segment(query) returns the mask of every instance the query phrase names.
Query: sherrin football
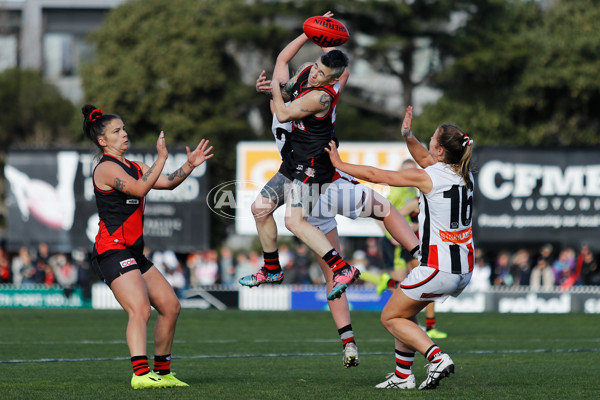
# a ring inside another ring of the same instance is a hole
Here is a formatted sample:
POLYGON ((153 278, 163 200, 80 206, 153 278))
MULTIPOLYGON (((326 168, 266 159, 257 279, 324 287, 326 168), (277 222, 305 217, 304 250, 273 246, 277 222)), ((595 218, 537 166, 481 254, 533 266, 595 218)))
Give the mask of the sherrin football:
POLYGON ((303 25, 303 30, 310 40, 319 46, 324 47, 335 47, 343 44, 349 39, 349 33, 346 27, 339 21, 332 18, 321 16, 313 16, 306 20, 303 25))

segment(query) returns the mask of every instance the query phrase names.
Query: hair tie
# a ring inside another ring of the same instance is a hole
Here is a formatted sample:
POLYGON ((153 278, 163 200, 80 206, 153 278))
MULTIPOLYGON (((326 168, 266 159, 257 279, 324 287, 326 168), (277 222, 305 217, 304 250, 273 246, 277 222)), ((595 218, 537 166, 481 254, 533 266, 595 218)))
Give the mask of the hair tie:
POLYGON ((463 136, 463 140, 462 147, 464 147, 472 145, 474 141, 465 133, 463 136))
POLYGON ((95 109, 90 113, 89 117, 89 121, 90 123, 95 121, 100 118, 103 114, 103 111, 100 109, 95 109))

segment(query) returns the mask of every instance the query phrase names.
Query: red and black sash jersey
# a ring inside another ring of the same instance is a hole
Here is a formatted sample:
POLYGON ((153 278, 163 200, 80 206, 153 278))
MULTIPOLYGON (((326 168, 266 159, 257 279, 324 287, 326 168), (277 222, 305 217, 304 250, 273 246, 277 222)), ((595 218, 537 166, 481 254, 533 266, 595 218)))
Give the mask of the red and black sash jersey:
MULTIPOLYGON (((128 248, 135 254, 143 254, 144 243, 143 238, 143 218, 145 202, 145 198, 131 196, 115 189, 107 191, 99 189, 94 183, 94 190, 99 217, 99 230, 95 240, 94 253, 101 254, 109 250, 123 249, 128 248)), ((125 164, 110 155, 104 154, 98 165, 103 162, 113 162, 119 164, 132 178, 139 179, 142 175, 141 167, 127 159, 125 164)))
POLYGON ((280 172, 291 179, 297 179, 307 183, 316 183, 331 182, 335 170, 331 162, 328 154, 324 149, 332 139, 336 140, 334 128, 336 115, 335 111, 339 93, 339 84, 316 87, 308 87, 308 80, 311 68, 310 65, 300 73, 296 82, 292 89, 292 101, 297 99, 313 91, 321 91, 331 96, 331 105, 326 115, 319 117, 311 115, 300 120, 292 122, 291 146, 293 150, 285 158, 280 172))

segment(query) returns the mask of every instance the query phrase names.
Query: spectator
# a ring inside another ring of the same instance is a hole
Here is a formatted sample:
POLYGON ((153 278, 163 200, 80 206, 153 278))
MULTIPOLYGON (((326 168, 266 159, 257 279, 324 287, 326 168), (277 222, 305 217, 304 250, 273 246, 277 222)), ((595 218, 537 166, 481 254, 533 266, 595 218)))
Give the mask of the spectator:
POLYGON ((293 260, 292 269, 295 273, 295 280, 285 283, 309 284, 312 284, 310 273, 311 260, 308 253, 308 249, 304 243, 299 243, 296 249, 296 253, 293 260))
POLYGON ((281 244, 279 248, 279 261, 282 268, 291 268, 294 261, 294 252, 285 244, 281 244))
POLYGON ((196 281, 198 285, 214 285, 218 278, 218 256, 216 250, 208 250, 203 253, 202 261, 196 265, 196 281))
POLYGON ((26 246, 22 246, 19 250, 18 255, 14 258, 13 258, 11 267, 13 275, 13 283, 18 286, 25 285, 32 285, 38 282, 36 280, 37 269, 34 262, 32 260, 30 252, 26 246))
POLYGON ((513 255, 512 259, 511 274, 513 278, 513 285, 518 286, 529 286, 530 277, 531 271, 531 265, 530 256, 529 252, 525 249, 521 248, 513 255))
POLYGON ((368 260, 367 253, 363 250, 358 249, 360 250, 355 250, 352 256, 351 264, 360 271, 362 272, 367 270, 369 266, 369 262, 368 260))
POLYGON ((78 278, 78 271, 69 261, 64 253, 59 253, 49 258, 49 264, 52 268, 58 284, 62 287, 66 297, 70 297, 78 278))
POLYGON ((176 264, 170 263, 166 265, 165 278, 171 286, 175 292, 178 297, 181 297, 187 286, 186 278, 181 265, 178 261, 176 264))
POLYGON ((495 276, 494 281, 494 286, 513 286, 514 280, 511 272, 510 257, 510 253, 506 251, 501 251, 498 255, 496 259, 494 271, 495 276))
POLYGON ((233 277, 235 273, 235 270, 233 254, 230 248, 226 247, 222 247, 220 251, 219 267, 220 275, 220 283, 227 285, 233 284, 233 277))
POLYGON ((12 283, 12 278, 10 261, 10 257, 8 253, 5 249, 3 245, 0 245, 0 284, 8 284, 12 283))
POLYGON ((243 253, 239 253, 236 258, 237 264, 235 270, 235 275, 234 279, 236 282, 243 277, 253 273, 256 269, 253 263, 249 259, 247 255, 243 253))
POLYGON ((554 273, 550 264, 550 260, 548 257, 540 256, 538 259, 537 263, 532 270, 530 278, 530 286, 531 290, 536 291, 540 291, 540 289, 547 291, 552 290, 555 282, 554 273))
POLYGON ((367 239, 365 252, 368 266, 379 269, 383 269, 383 257, 381 251, 380 253, 378 242, 376 238, 371 237, 367 239))
POLYGON ((54 276, 50 267, 49 266, 49 248, 46 242, 39 242, 38 247, 37 255, 35 261, 37 272, 35 280, 39 283, 44 283, 48 286, 51 286, 54 282, 54 276), (48 274, 51 276, 46 276, 48 274))
POLYGON ((470 291, 486 291, 490 289, 491 283, 491 279, 492 269, 488 262, 484 259, 481 249, 476 248, 475 253, 475 262, 473 271, 470 283, 466 288, 470 291))
POLYGON ((575 253, 573 249, 569 247, 567 247, 560 252, 557 260, 552 264, 552 268, 554 272, 555 278, 555 285, 560 286, 566 282, 574 271, 575 263, 575 253))
POLYGON ((580 272, 580 280, 581 284, 586 285, 600 285, 600 271, 597 260, 594 254, 590 249, 589 245, 584 245, 581 250, 580 255, 578 259, 578 265, 581 265, 577 268, 580 272))
POLYGON ((196 270, 200 265, 203 261, 203 251, 198 251, 193 253, 188 254, 186 261, 186 265, 189 271, 190 278, 189 279, 190 287, 197 287, 199 284, 196 277, 196 270))
POLYGON ((91 299, 92 273, 89 262, 89 257, 88 253, 85 249, 81 248, 77 248, 72 251, 71 256, 73 265, 77 271, 77 280, 76 285, 80 287, 82 291, 82 296, 84 301, 90 301, 91 299))

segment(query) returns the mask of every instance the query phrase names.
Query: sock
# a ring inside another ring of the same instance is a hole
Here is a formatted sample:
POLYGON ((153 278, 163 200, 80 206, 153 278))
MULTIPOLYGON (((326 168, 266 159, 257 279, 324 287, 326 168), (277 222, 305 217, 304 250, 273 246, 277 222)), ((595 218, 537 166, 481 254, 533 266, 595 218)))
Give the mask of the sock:
POLYGON ((154 372, 160 375, 167 375, 170 373, 170 369, 171 355, 170 354, 161 356, 155 355, 154 360, 154 372))
POLYGON ((264 267, 271 272, 277 272, 281 271, 281 267, 279 261, 279 255, 277 250, 273 252, 263 252, 264 263, 264 267))
POLYGON ((432 318, 426 318, 426 330, 428 331, 435 328, 436 326, 436 318, 434 317, 432 318))
POLYGON ((398 351, 396 348, 395 353, 396 364, 395 375, 402 379, 407 379, 412 373, 412 367, 414 360, 415 356, 415 352, 410 353, 398 351))
POLYGON ((425 356, 427 360, 431 362, 435 362, 434 360, 440 353, 441 355, 441 350, 438 346, 434 344, 426 351, 425 356))
POLYGON ((138 376, 144 375, 150 372, 150 370, 147 356, 143 355, 145 356, 137 356, 131 357, 131 361, 133 369, 134 374, 138 376))
POLYGON ((387 284, 387 287, 391 289, 394 289, 398 287, 399 283, 398 281, 394 279, 390 279, 387 284))
POLYGON ((344 261, 336 250, 332 248, 329 252, 328 252, 322 257, 323 259, 329 266, 332 271, 335 272, 344 267, 347 266, 346 262, 344 261))
POLYGON ((349 324, 339 329, 338 330, 338 335, 339 333, 344 348, 349 343, 355 343, 354 333, 353 333, 351 324, 349 324))

